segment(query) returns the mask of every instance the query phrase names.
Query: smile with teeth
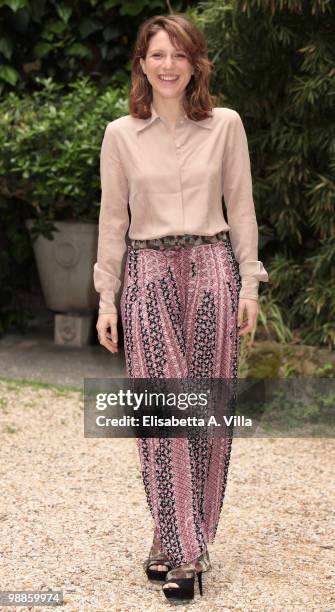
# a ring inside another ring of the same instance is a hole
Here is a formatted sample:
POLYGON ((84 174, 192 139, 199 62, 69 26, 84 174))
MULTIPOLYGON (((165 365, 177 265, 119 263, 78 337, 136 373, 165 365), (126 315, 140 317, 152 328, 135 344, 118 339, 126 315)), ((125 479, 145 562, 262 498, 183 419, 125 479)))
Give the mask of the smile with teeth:
POLYGON ((178 76, 172 76, 158 75, 158 77, 160 80, 167 81, 174 81, 178 79, 180 77, 178 76))

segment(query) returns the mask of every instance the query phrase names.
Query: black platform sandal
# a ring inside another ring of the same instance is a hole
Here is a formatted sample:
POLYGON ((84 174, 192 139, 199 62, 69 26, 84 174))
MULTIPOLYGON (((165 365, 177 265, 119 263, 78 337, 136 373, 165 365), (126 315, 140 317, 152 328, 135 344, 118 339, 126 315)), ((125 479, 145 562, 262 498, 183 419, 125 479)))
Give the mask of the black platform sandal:
POLYGON ((169 559, 160 549, 160 545, 158 540, 154 540, 148 558, 144 561, 143 566, 149 580, 154 581, 165 581, 168 572, 173 566, 172 562, 169 559), (161 565, 166 566, 166 570, 160 570, 151 568, 155 565, 161 565))
POLYGON ((200 595, 203 595, 202 575, 212 567, 209 558, 207 549, 196 561, 196 562, 184 564, 176 567, 167 572, 166 579, 162 589, 165 596, 169 601, 171 603, 177 604, 191 602, 194 598, 194 592, 195 578, 197 575, 200 595), (176 586, 166 586, 170 583, 178 585, 176 586))

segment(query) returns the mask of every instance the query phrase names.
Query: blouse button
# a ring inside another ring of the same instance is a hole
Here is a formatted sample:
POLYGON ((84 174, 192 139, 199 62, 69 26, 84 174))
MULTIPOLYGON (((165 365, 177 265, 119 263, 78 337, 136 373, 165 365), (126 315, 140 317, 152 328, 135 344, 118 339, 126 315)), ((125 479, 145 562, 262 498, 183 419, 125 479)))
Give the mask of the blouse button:
POLYGON ((180 143, 178 143, 176 145, 178 149, 180 147, 180 143))

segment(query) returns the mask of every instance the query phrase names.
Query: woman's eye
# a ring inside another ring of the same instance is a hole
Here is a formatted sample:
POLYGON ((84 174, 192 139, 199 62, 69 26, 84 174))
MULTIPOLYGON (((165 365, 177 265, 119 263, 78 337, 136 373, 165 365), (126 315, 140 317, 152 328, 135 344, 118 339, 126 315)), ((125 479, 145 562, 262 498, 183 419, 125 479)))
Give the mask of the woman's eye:
MULTIPOLYGON (((186 56, 185 54, 181 53, 177 54, 176 53, 177 57, 185 58, 186 56)), ((161 54, 159 53, 155 53, 151 56, 156 57, 161 57, 161 54)))

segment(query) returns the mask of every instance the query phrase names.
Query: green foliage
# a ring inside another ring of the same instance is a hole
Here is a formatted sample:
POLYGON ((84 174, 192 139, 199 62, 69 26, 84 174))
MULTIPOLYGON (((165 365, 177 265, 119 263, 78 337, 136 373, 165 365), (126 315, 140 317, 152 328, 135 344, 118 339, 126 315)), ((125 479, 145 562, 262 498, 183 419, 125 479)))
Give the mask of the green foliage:
POLYGON ((23 332, 30 317, 30 313, 21 302, 20 297, 22 293, 28 291, 30 287, 29 280, 32 274, 34 262, 30 240, 24 227, 24 223, 28 213, 28 208, 25 204, 21 205, 16 199, 0 196, 0 214, 1 218, 0 235, 0 283, 1 287, 0 296, 0 335, 14 326, 23 332))
POLYGON ((270 285, 261 284, 261 291, 269 304, 277 303, 277 330, 279 334, 279 311, 284 312, 285 325, 292 330, 299 330, 301 340, 311 344, 323 344, 333 349, 335 342, 334 316, 335 308, 335 284, 334 147, 335 48, 333 42, 335 27, 335 6, 324 0, 315 0, 308 3, 292 0, 276 3, 263 0, 208 0, 197 5, 197 21, 204 33, 209 46, 210 56, 215 66, 212 82, 213 93, 218 94, 221 105, 233 108, 240 113, 247 132, 252 168, 255 202, 260 232, 260 257, 269 272, 270 285))
POLYGON ((62 88, 49 79, 40 80, 41 90, 30 95, 20 96, 12 91, 0 105, 0 111, 3 121, 0 131, 1 150, 0 157, 0 172, 3 177, 0 181, 0 192, 10 197, 17 198, 31 207, 31 215, 39 220, 39 227, 48 230, 48 221, 70 219, 85 221, 97 221, 100 201, 99 155, 104 130, 108 122, 127 113, 127 91, 108 89, 101 94, 98 89, 86 76, 71 85, 68 92, 62 95, 62 88))
POLYGON ((169 14, 171 5, 172 10, 177 13, 185 11, 189 5, 196 4, 196 0, 167 2, 166 0, 81 0, 80 2, 47 0, 0 0, 0 95, 15 89, 22 91, 35 89, 35 77, 46 78, 50 77, 57 82, 70 84, 79 77, 89 75, 102 85, 108 86, 115 82, 121 84, 127 81, 130 69, 129 62, 138 27, 146 19, 156 14, 169 14))
POLYGON ((0 209, 2 222, 0 230, 0 280, 1 286, 0 309, 0 334, 14 325, 23 330, 30 315, 20 302, 20 295, 29 291, 34 265, 31 243, 25 225, 26 218, 36 218, 36 234, 50 235, 54 220, 73 219, 84 221, 98 221, 100 194, 99 154, 105 127, 109 121, 127 113, 127 92, 124 87, 119 90, 107 89, 102 93, 86 76, 73 83, 67 93, 63 93, 62 86, 49 79, 40 80, 40 90, 30 95, 11 92, 0 104, 0 112, 2 119, 0 126, 0 209))
POLYGON ((332 416, 335 396, 326 385, 319 385, 323 393, 318 392, 318 387, 306 390, 301 388, 302 398, 296 396, 297 392, 283 382, 277 389, 267 386, 266 401, 256 403, 245 399, 243 413, 258 422, 263 435, 269 434, 274 436, 311 437, 334 437, 334 430, 332 416))

